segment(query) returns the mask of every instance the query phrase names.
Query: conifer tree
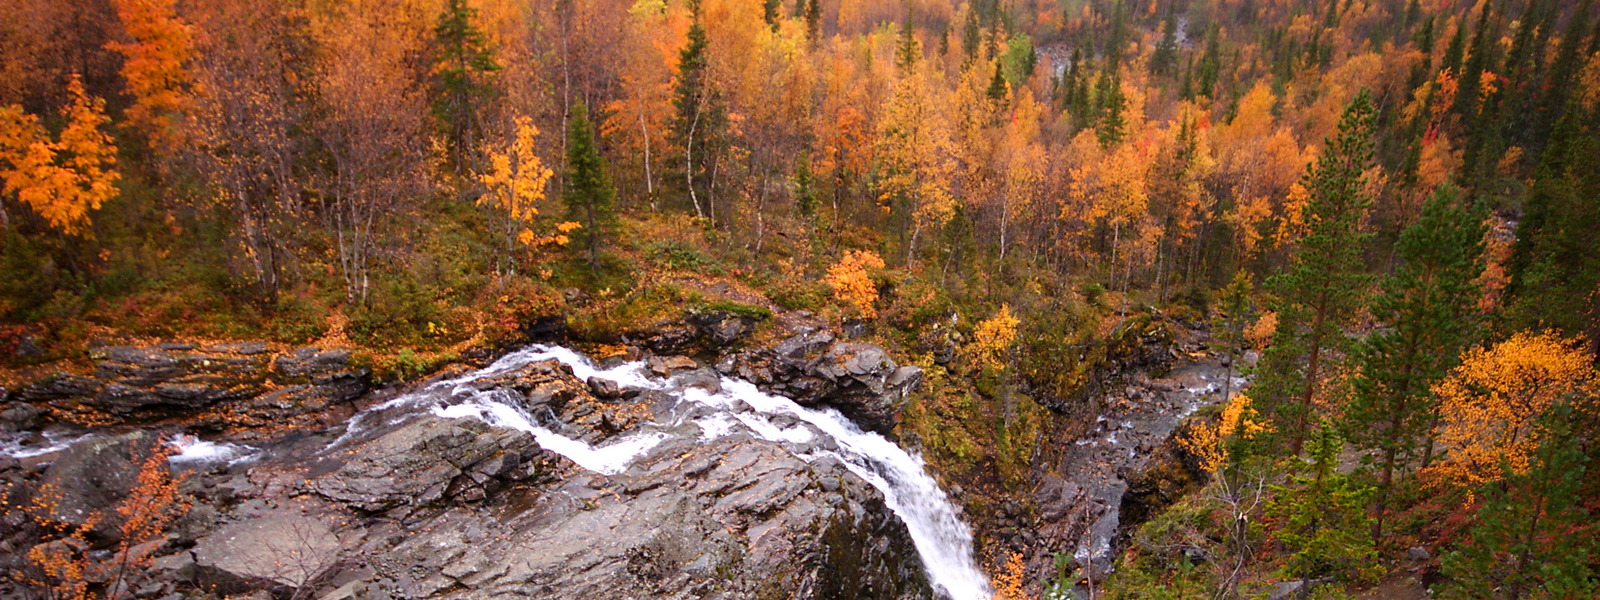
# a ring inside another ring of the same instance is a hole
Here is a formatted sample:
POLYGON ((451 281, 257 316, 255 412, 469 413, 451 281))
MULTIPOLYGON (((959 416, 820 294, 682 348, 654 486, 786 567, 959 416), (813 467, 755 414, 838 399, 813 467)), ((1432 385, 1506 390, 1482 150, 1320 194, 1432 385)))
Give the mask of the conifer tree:
POLYGON ((1592 533, 1584 530, 1595 522, 1581 501, 1589 460, 1571 422, 1576 412, 1570 405, 1557 405, 1542 419, 1543 441, 1527 471, 1518 474, 1508 465, 1504 466, 1505 479, 1485 485, 1485 500, 1469 533, 1469 540, 1441 558, 1441 567, 1452 583, 1444 591, 1444 598, 1457 598, 1517 600, 1523 598, 1592 598, 1600 594, 1600 583, 1589 566, 1593 550, 1592 533))
POLYGON ((1102 72, 1096 83, 1096 102, 1098 106, 1098 115, 1096 127, 1097 139, 1102 147, 1108 148, 1117 145, 1127 136, 1127 125, 1124 113, 1126 101, 1116 69, 1112 67, 1102 72))
POLYGON ((565 175, 566 185, 563 196, 568 212, 568 221, 578 222, 582 226, 572 232, 572 236, 587 253, 591 268, 598 269, 600 248, 616 225, 615 192, 604 161, 597 148, 593 126, 588 117, 586 105, 580 100, 574 105, 567 129, 567 163, 565 175))
POLYGON ((1355 352, 1360 369, 1353 382, 1354 395, 1346 410, 1348 433, 1357 447, 1376 451, 1379 473, 1379 488, 1375 503, 1374 540, 1381 536, 1384 514, 1397 471, 1419 452, 1434 414, 1434 403, 1428 387, 1454 367, 1458 356, 1476 340, 1479 289, 1475 279, 1483 272, 1483 212, 1463 205, 1458 188, 1445 183, 1424 206, 1419 221, 1402 232, 1395 248, 1402 263, 1371 302, 1371 314, 1386 327, 1368 336, 1355 352))
POLYGON ((699 1, 691 1, 692 19, 687 42, 680 52, 673 102, 675 112, 670 131, 673 144, 683 152, 682 168, 685 191, 697 217, 713 216, 710 193, 710 170, 707 166, 715 158, 711 155, 719 142, 727 121, 725 110, 711 80, 709 60, 709 40, 701 19, 699 1), (706 202, 703 206, 701 199, 704 194, 706 202))
POLYGON ((478 12, 464 0, 449 0, 434 29, 436 49, 437 93, 433 109, 447 140, 449 156, 458 171, 465 169, 468 156, 481 133, 481 118, 479 113, 485 100, 497 94, 497 89, 489 76, 502 69, 488 45, 487 36, 473 23, 478 12))
POLYGON ((1301 179, 1310 196, 1304 210, 1308 231, 1296 240, 1297 248, 1287 269, 1267 281, 1268 290, 1274 294, 1278 323, 1271 346, 1263 356, 1255 394, 1290 454, 1298 454, 1313 420, 1314 403, 1329 372, 1329 361, 1349 345, 1343 330, 1359 313, 1371 277, 1365 273, 1361 262, 1363 243, 1370 236, 1359 229, 1372 200, 1366 193, 1363 173, 1373 161, 1373 107, 1368 92, 1362 90, 1344 111, 1335 137, 1329 139, 1317 162, 1310 166, 1301 179))
POLYGON ((1282 524, 1273 534, 1290 552, 1286 568, 1294 575, 1306 579, 1329 577, 1342 582, 1361 582, 1373 580, 1381 573, 1373 540, 1366 534, 1371 520, 1363 510, 1374 489, 1359 484, 1336 470, 1343 442, 1330 424, 1323 424, 1314 434, 1310 450, 1313 460, 1310 474, 1291 476, 1287 485, 1273 487, 1275 493, 1267 512, 1282 524))
POLYGON ((1524 215, 1519 225, 1508 270, 1511 280, 1505 291, 1510 306, 1506 312, 1511 324, 1518 328, 1554 327, 1570 334, 1586 333, 1593 351, 1600 342, 1600 252, 1595 252, 1594 231, 1600 231, 1600 172, 1593 167, 1594 156, 1600 156, 1600 125, 1575 104, 1556 125, 1535 172, 1533 187, 1523 205, 1524 215))

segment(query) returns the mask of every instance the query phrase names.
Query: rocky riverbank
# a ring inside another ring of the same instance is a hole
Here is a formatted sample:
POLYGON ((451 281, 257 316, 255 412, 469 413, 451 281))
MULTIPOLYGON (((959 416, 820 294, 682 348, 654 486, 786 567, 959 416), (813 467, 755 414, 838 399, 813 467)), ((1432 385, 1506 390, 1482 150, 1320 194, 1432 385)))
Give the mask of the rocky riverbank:
MULTIPOLYGON (((257 345, 170 344, 99 349, 93 374, 47 377, 7 399, 8 457, 0 459, 0 476, 8 485, 0 567, 50 582, 27 551, 40 544, 66 544, 66 555, 83 560, 91 587, 106 586, 115 576, 100 563, 130 547, 138 549, 125 589, 138 599, 252 593, 299 598, 480 598, 507 594, 554 598, 929 598, 935 595, 913 537, 880 490, 847 465, 838 441, 792 415, 765 416, 740 427, 751 407, 717 418, 685 395, 720 393, 723 372, 742 374, 767 390, 792 393, 807 406, 838 408, 866 429, 888 430, 920 374, 871 344, 838 340, 808 314, 779 315, 780 338, 775 345, 745 347, 708 366, 685 355, 654 355, 647 345, 635 346, 651 384, 575 374, 572 365, 548 358, 476 370, 463 366, 407 388, 368 394, 367 376, 343 351, 307 348, 274 354, 257 345), (152 451, 168 451, 184 511, 162 533, 127 541, 111 516, 140 494, 139 468, 152 451), (41 431, 53 417, 87 415, 111 422, 93 428, 41 431), (757 424, 781 433, 763 437, 757 424), (89 529, 80 540, 62 534, 89 529)), ((6 581, 0 595, 23 598, 40 590, 6 581)))

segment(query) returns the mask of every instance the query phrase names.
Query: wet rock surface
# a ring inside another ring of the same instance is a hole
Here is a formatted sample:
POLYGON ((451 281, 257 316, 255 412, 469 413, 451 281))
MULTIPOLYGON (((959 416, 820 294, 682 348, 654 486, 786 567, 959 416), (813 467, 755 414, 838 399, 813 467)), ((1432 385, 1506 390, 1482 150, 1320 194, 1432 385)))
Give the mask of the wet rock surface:
POLYGON ((1107 574, 1115 560, 1114 550, 1136 525, 1204 483, 1204 474, 1174 439, 1187 416, 1240 390, 1243 380, 1236 371, 1223 365, 1225 359, 1200 352, 1167 371, 1166 366, 1175 363, 1169 351, 1161 350, 1168 358, 1159 362, 1165 375, 1152 378, 1140 367, 1128 368, 1126 377, 1115 379, 1091 399, 1100 414, 1075 439, 1057 445, 1055 452, 1045 458, 1031 498, 1037 510, 1035 525, 1041 544, 1035 547, 1030 567, 1053 574, 1052 553, 1063 552, 1097 578, 1107 574))
POLYGON ((358 397, 367 392, 369 370, 352 365, 348 350, 305 347, 276 354, 260 342, 236 342, 209 344, 170 342, 147 347, 115 346, 91 350, 95 365, 91 375, 57 374, 20 389, 19 399, 75 413, 94 413, 125 422, 148 422, 179 418, 209 419, 216 425, 277 425, 358 397))
POLYGON ((720 372, 753 382, 764 391, 792 398, 803 405, 833 407, 865 429, 887 433, 898 423, 900 410, 904 407, 908 396, 922 381, 923 375, 919 367, 898 365, 882 347, 864 342, 841 341, 819 321, 807 315, 791 313, 779 316, 779 325, 787 335, 775 344, 738 353, 718 363, 720 372))
MULTIPOLYGON (((601 447, 650 431, 665 438, 617 474, 598 473, 542 448, 531 434, 483 419, 383 403, 346 426, 306 432, 259 445, 247 459, 173 463, 193 506, 155 541, 134 597, 287 597, 353 599, 538 597, 543 598, 844 598, 903 599, 934 597, 908 531, 876 489, 833 459, 802 459, 805 448, 737 432, 707 440, 692 418, 698 408, 670 401, 661 391, 630 388, 615 381, 577 378, 565 364, 550 359, 429 392, 443 398, 484 391, 515 405, 549 431, 601 447)), ((27 470, 10 458, 0 462, 0 476, 32 488, 40 482, 112 472, 106 463, 131 444, 157 436, 139 433, 88 439, 60 453, 51 466, 27 470)), ((843 378, 877 380, 879 388, 857 381, 868 394, 911 384, 885 355, 843 349, 825 364, 843 378)), ((309 387, 337 379, 349 363, 323 351, 278 356, 264 377, 284 376, 309 387)), ((71 482, 74 488, 109 491, 78 503, 85 514, 110 510, 126 487, 120 479, 100 486, 71 482)), ((170 381, 186 372, 165 362, 159 352, 139 354, 140 368, 178 370, 144 374, 152 381, 170 381)), ((718 380, 714 372, 700 368, 671 371, 673 386, 688 387, 718 380)), ((25 550, 41 533, 6 530, 3 543, 25 550)), ((0 583, 0 597, 22 592, 9 582, 0 583)))

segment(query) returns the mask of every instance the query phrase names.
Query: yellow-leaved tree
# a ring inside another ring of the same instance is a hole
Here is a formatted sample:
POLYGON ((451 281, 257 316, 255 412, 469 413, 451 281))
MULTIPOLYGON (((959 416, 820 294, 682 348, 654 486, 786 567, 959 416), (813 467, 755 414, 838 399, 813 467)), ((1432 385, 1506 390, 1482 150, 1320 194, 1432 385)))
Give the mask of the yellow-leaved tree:
POLYGON ((973 339, 968 345, 966 350, 975 367, 999 370, 1005 367, 1004 359, 1016 337, 1020 320, 1013 316, 1008 305, 1004 305, 995 315, 977 324, 973 333, 973 339))
POLYGON ((885 268, 885 263, 875 252, 864 250, 852 250, 846 252, 839 262, 828 268, 825 280, 832 289, 835 298, 854 310, 857 315, 863 318, 876 318, 875 303, 878 297, 877 287, 871 278, 870 270, 876 270, 885 268))
POLYGON ((175 0, 113 0, 120 21, 131 42, 111 42, 106 47, 124 55, 122 74, 135 103, 126 110, 127 121, 145 135, 154 149, 170 148, 176 141, 178 119, 191 109, 193 101, 191 94, 194 78, 187 65, 194 55, 194 35, 191 27, 179 19, 174 8, 175 0))
POLYGON ((1237 393, 1227 402, 1215 424, 1194 423, 1178 437, 1179 445, 1195 457, 1207 472, 1215 472, 1227 460, 1227 441, 1235 435, 1250 436, 1266 430, 1249 397, 1243 393, 1237 393))
POLYGON ((89 235, 90 214, 117 193, 116 146, 103 129, 108 120, 104 112, 104 100, 87 95, 79 77, 73 76, 67 84, 71 102, 63 111, 66 124, 57 139, 52 140, 36 118, 15 105, 0 107, 0 180, 6 193, 15 195, 19 202, 41 216, 50 227, 72 237, 89 235))
POLYGON ((1583 340, 1563 339, 1554 332, 1520 332, 1490 348, 1477 347, 1465 353, 1461 364, 1431 389, 1440 398, 1438 441, 1448 454, 1448 459, 1435 466, 1436 473, 1474 486, 1499 477, 1502 461, 1519 474, 1527 468, 1529 456, 1539 445, 1534 426, 1540 414, 1563 399, 1572 398, 1591 403, 1600 391, 1600 375, 1593 365, 1593 359, 1583 349, 1583 340))
POLYGON ((535 153, 535 139, 540 132, 529 117, 519 116, 514 119, 514 134, 510 143, 488 151, 489 165, 487 172, 478 174, 477 178, 487 192, 478 198, 478 205, 489 207, 497 213, 499 222, 497 234, 503 238, 505 255, 497 269, 502 273, 512 270, 519 248, 530 250, 547 245, 566 245, 569 241, 567 233, 577 228, 578 224, 567 222, 558 224, 554 232, 540 233, 535 231, 535 219, 540 213, 539 205, 547 198, 546 187, 553 173, 535 153))

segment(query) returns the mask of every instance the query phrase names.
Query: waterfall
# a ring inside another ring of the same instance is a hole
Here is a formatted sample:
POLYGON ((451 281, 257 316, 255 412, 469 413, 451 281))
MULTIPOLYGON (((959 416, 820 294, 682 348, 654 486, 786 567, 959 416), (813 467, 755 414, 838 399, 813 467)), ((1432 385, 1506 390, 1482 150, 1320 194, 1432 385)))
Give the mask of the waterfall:
MULTIPOLYGON (((674 394, 680 402, 689 402, 711 409, 693 412, 703 440, 715 439, 743 429, 761 438, 779 443, 807 461, 831 456, 884 494, 887 506, 907 526, 925 570, 935 589, 952 600, 988 600, 994 593, 972 557, 972 536, 952 502, 928 473, 924 461, 875 432, 865 432, 835 410, 802 407, 790 399, 766 394, 749 382, 723 377, 720 392, 712 393, 695 387, 676 392, 666 381, 649 377, 639 361, 603 370, 578 353, 565 348, 535 345, 505 356, 483 370, 434 384, 423 391, 398 398, 377 408, 386 409, 427 403, 434 414, 450 418, 477 418, 491 424, 528 432, 544 448, 562 455, 586 469, 603 474, 618 474, 668 436, 661 431, 679 423, 663 423, 595 447, 548 429, 518 407, 510 390, 476 390, 470 382, 510 371, 536 361, 555 359, 567 365, 580 380, 597 377, 613 380, 624 386, 660 390, 674 394), (821 436, 833 443, 816 443, 821 436)), ((362 420, 358 418, 351 421, 352 434, 362 420)))

